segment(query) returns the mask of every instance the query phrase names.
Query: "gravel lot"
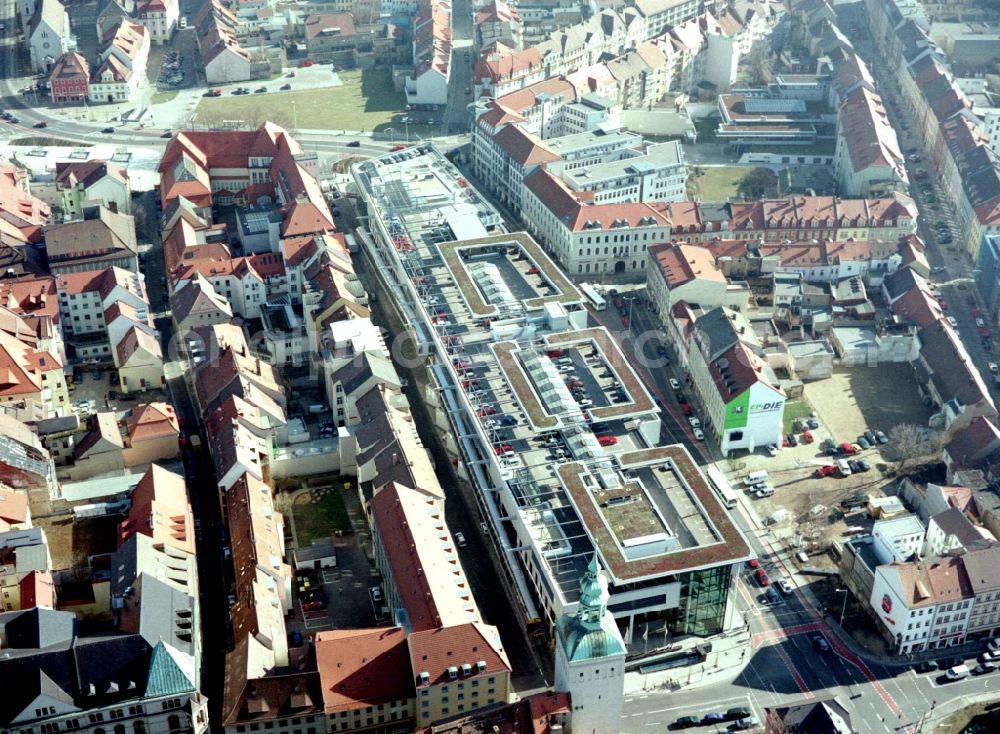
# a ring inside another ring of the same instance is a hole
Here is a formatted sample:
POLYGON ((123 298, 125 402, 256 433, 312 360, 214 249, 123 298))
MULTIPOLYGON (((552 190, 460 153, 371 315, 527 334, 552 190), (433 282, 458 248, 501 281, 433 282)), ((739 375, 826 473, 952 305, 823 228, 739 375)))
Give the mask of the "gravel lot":
POLYGON ((863 367, 835 372, 829 379, 806 383, 804 394, 834 438, 839 441, 852 441, 866 429, 880 429, 888 433, 894 425, 909 423, 926 426, 931 413, 921 402, 912 370, 907 364, 888 364, 875 367, 863 367))

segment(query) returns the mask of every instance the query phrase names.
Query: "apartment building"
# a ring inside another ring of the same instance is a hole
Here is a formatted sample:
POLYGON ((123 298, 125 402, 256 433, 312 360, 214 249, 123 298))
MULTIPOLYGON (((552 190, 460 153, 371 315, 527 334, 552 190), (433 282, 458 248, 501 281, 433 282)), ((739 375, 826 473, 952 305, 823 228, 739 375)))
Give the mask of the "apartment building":
POLYGON ((140 0, 136 7, 136 18, 147 30, 152 43, 158 45, 168 44, 179 22, 180 12, 180 4, 178 0, 140 0))
POLYGON ((589 204, 589 197, 576 195, 565 183, 547 170, 540 169, 525 178, 522 199, 522 215, 528 231, 544 242, 563 267, 574 276, 585 276, 599 273, 634 274, 644 272, 647 260, 645 250, 649 245, 670 240, 669 205, 661 203, 627 203, 589 204))
POLYGON ((879 520, 874 523, 872 531, 873 550, 879 562, 883 564, 898 563, 905 563, 920 557, 927 529, 917 516, 906 514, 899 517, 879 520))
POLYGON ((903 191, 908 183, 903 154, 880 96, 862 86, 847 95, 840 105, 837 118, 837 139, 834 160, 834 171, 839 183, 837 191, 846 196, 863 197, 888 194, 895 191, 903 191))
POLYGON ((650 245, 647 250, 646 284, 650 300, 665 324, 675 304, 682 301, 709 309, 724 305, 727 301, 728 282, 725 276, 719 269, 710 250, 696 245, 666 243, 650 245))
POLYGON ((127 170, 100 160, 92 160, 83 162, 56 162, 56 189, 60 196, 61 208, 67 218, 72 219, 82 214, 85 205, 96 203, 119 212, 126 213, 131 212, 131 194, 127 170))
POLYGON ((25 730, 88 732, 105 726, 158 734, 186 730, 199 734, 208 730, 207 699, 199 692, 201 641, 197 567, 194 556, 194 523, 183 478, 154 465, 142 477, 134 489, 132 506, 119 529, 119 542, 108 563, 115 570, 108 582, 111 617, 118 634, 81 636, 75 613, 42 607, 45 591, 35 584, 35 608, 0 613, 0 636, 6 653, 0 663, 3 679, 26 681, 25 686, 15 686, 5 698, 4 731, 25 730), (158 513, 169 513, 169 520, 158 513))
POLYGON ((0 372, 5 376, 0 383, 0 403, 18 403, 22 401, 32 401, 41 405, 50 413, 66 408, 70 402, 62 360, 50 351, 40 349, 0 330, 0 372))
POLYGON ((762 350, 753 332, 739 313, 725 308, 715 308, 696 318, 683 302, 673 309, 671 323, 683 320, 693 323, 693 327, 678 340, 680 351, 694 388, 705 408, 705 427, 718 441, 723 454, 735 450, 753 451, 761 447, 780 445, 783 428, 783 414, 787 397, 773 370, 762 357, 762 350))
POLYGON ((941 558, 907 563, 893 563, 876 567, 870 605, 884 635, 896 654, 905 654, 948 647, 965 641, 975 596, 962 558, 941 558))
POLYGON ((462 624, 412 632, 406 639, 412 669, 416 680, 415 699, 415 717, 418 723, 425 726, 431 722, 483 708, 509 703, 512 691, 510 684, 511 667, 495 627, 478 622, 467 622, 462 624))
POLYGON ((414 71, 405 81, 404 89, 408 105, 445 105, 448 101, 448 90, 451 73, 452 47, 452 12, 450 2, 442 1, 421 0, 418 12, 413 22, 413 55, 414 71))
POLYGON ((53 103, 85 101, 89 96, 90 66, 83 56, 75 52, 66 52, 57 58, 49 75, 50 92, 53 103))
POLYGON ((92 103, 108 103, 128 101, 132 100, 146 83, 146 70, 150 46, 150 34, 143 25, 123 20, 117 28, 110 29, 101 40, 98 62, 93 71, 89 88, 89 98, 92 103))
POLYGON ((895 243, 916 231, 916 208, 911 198, 898 194, 878 199, 846 199, 800 196, 779 199, 721 204, 694 203, 604 204, 593 203, 589 195, 578 195, 550 172, 541 168, 526 177, 521 206, 527 229, 544 243, 571 275, 607 272, 633 274, 645 272, 647 261, 644 250, 648 245, 668 241, 691 243, 706 242, 727 233, 734 240, 777 242, 828 238, 838 240, 882 240, 895 243))
POLYGON ((1000 632, 1000 578, 998 574, 1000 559, 1000 546, 993 546, 971 550, 962 555, 962 560, 974 597, 967 628, 967 639, 985 638, 992 639, 1000 632))
POLYGON ((144 276, 118 267, 67 273, 58 276, 55 280, 60 312, 60 320, 67 338, 97 332, 106 334, 108 329, 107 313, 114 304, 121 303, 131 307, 139 320, 146 321, 149 316, 149 305, 144 276))
POLYGON ((681 24, 697 15, 701 9, 700 4, 694 0, 633 0, 628 4, 639 13, 642 19, 644 27, 644 40, 653 38, 663 34, 673 27, 681 24))
POLYGON ((50 273, 57 276, 69 273, 98 270, 109 267, 115 267, 138 273, 138 248, 133 217, 101 205, 87 205, 82 208, 80 219, 49 226, 44 229, 44 238, 50 273))
POLYGON ((372 629, 349 629, 318 632, 315 637, 316 657, 322 688, 322 699, 329 732, 348 731, 362 731, 370 727, 415 727, 415 686, 410 661, 406 632, 401 627, 384 627, 372 629))

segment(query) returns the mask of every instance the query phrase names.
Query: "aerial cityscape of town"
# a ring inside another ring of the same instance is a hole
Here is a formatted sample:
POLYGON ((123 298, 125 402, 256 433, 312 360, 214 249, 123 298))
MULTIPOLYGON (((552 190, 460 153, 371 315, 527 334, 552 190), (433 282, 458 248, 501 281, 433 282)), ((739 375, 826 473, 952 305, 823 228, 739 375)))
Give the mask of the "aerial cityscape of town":
POLYGON ((0 0, 0 734, 647 734, 678 730, 775 734, 995 734, 1000 728, 1000 4, 998 0, 0 0))

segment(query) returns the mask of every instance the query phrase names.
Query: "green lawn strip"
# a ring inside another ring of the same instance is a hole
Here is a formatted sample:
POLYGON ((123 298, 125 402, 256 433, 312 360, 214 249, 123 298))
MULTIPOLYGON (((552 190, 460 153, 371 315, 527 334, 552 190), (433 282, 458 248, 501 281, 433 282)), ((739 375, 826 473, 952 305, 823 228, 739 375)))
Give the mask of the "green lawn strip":
POLYGON ((313 496, 318 497, 318 501, 312 502, 300 496, 293 506, 296 535, 299 547, 307 547, 315 540, 332 536, 338 531, 345 532, 352 529, 343 498, 337 488, 330 488, 325 490, 313 490, 313 496))
POLYGON ((808 403, 800 399, 794 399, 786 402, 784 411, 783 424, 783 429, 785 433, 790 433, 794 432, 793 425, 796 419, 803 418, 811 416, 812 408, 808 403))
MULTIPOLYGON (((267 119, 290 126, 294 123, 301 129, 351 130, 376 131, 393 128, 393 134, 402 142, 406 137, 406 125, 400 121, 405 112, 405 95, 393 87, 390 71, 382 69, 338 73, 342 86, 283 92, 271 91, 267 94, 234 96, 230 94, 217 98, 203 98, 198 105, 196 121, 201 122, 220 122, 224 120, 267 119)), ((410 125, 410 137, 426 134, 429 130, 422 126, 410 125)))

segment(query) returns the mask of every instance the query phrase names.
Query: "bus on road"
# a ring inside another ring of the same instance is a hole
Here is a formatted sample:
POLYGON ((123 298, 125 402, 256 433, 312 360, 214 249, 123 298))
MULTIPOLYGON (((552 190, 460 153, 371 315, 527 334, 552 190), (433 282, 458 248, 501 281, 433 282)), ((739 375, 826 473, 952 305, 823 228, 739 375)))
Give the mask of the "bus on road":
POLYGON ((714 466, 709 466, 705 468, 705 472, 711 484, 715 490, 723 505, 728 509, 735 509, 738 501, 738 495, 729 483, 723 473, 714 466))
POLYGON ((600 294, 595 286, 587 283, 580 283, 580 288, 596 311, 603 311, 606 307, 606 301, 600 294))

